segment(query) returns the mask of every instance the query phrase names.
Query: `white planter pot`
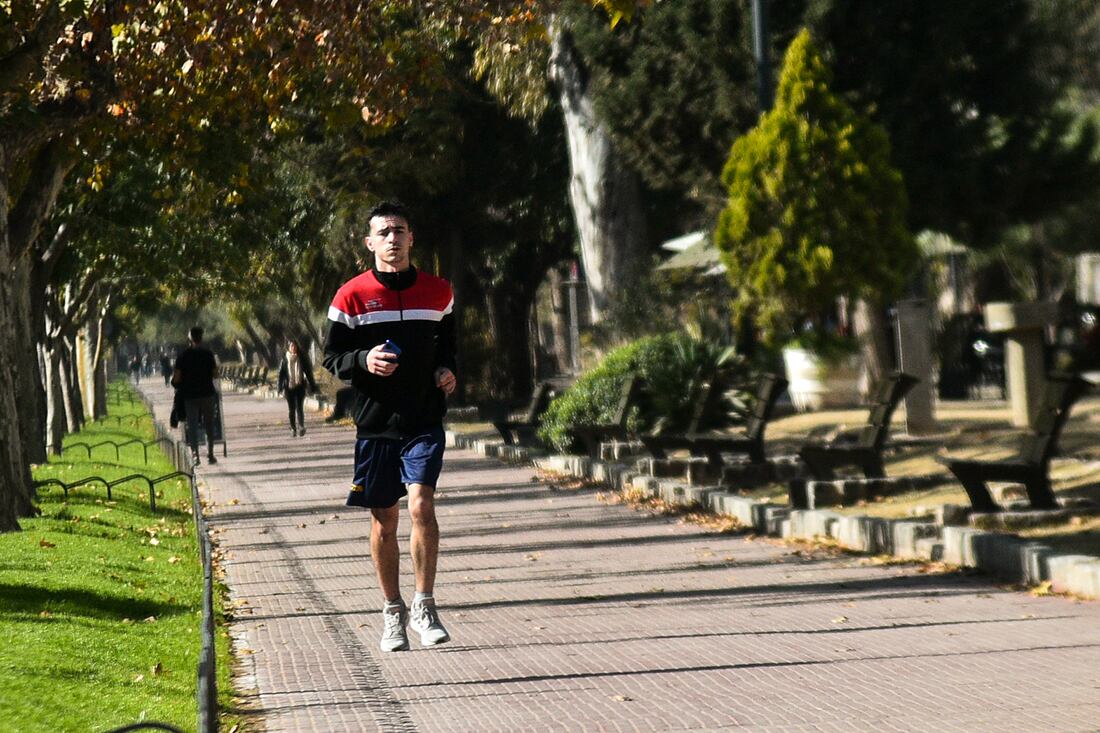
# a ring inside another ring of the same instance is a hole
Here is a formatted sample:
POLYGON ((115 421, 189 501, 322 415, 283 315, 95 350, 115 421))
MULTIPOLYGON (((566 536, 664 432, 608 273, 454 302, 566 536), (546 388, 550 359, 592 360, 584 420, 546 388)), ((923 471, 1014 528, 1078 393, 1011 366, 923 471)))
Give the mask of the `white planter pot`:
POLYGON ((861 388, 861 371, 862 362, 860 354, 853 354, 839 361, 824 362, 814 353, 801 348, 789 347, 782 349, 787 377, 789 381, 788 392, 795 407, 799 412, 804 412, 825 409, 857 406, 862 403, 861 388))

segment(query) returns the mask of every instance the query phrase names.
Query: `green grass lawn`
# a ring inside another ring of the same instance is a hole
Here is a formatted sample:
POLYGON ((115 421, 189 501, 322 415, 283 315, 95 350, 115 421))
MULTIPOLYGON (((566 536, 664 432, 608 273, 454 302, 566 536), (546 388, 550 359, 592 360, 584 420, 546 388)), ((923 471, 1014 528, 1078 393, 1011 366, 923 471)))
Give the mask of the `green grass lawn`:
MULTIPOLYGON (((0 729, 26 731, 103 731, 142 720, 156 720, 194 731, 197 723, 196 673, 200 647, 202 572, 190 510, 190 487, 186 478, 157 484, 157 512, 150 511, 147 484, 137 481, 117 486, 110 501, 101 483, 77 487, 65 499, 59 486, 39 490, 40 517, 21 521, 23 532, 0 535, 0 729)), ((90 461, 82 449, 70 449, 33 470, 35 479, 57 478, 67 482, 95 474, 110 480, 134 473, 157 477, 175 470, 158 446, 149 446, 149 465, 145 464, 141 445, 123 447, 117 460, 110 445, 94 449, 90 461)), ((66 443, 155 437, 143 404, 110 404, 110 415, 146 415, 139 421, 95 423, 66 439, 66 443)), ((219 634, 219 692, 225 708, 230 701, 228 644, 223 630, 219 634)))

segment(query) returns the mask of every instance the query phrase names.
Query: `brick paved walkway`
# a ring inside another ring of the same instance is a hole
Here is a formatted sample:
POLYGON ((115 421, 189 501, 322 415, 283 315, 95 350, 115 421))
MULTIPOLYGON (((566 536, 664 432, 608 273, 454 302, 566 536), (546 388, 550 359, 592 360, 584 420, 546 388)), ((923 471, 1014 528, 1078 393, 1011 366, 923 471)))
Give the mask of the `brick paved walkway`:
MULTIPOLYGON (((723 535, 598 502, 592 491, 566 490, 532 482, 532 472, 459 451, 449 451, 437 503, 443 538, 436 597, 455 641, 439 648, 390 654, 378 652, 379 598, 368 554, 368 514, 342 507, 349 475, 353 435, 348 427, 325 426, 311 416, 307 437, 291 438, 282 401, 226 394, 228 457, 201 469, 233 599, 241 608, 232 626, 252 675, 240 683, 256 690, 253 702, 269 731, 669 731, 673 730, 802 731, 1100 731, 1100 605, 1003 590, 986 578, 922 575, 915 566, 873 566, 854 558, 806 558, 785 546, 723 535)), ((150 387, 160 418, 168 414, 168 394, 150 387)), ((405 591, 412 596, 411 571, 405 555, 405 591)))

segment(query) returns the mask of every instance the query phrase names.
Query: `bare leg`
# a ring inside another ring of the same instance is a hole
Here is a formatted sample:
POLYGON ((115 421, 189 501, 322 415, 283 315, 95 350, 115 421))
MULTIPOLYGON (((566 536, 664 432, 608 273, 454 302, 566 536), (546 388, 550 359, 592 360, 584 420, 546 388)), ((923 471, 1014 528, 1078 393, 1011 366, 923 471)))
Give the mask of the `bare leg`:
POLYGON ((439 539, 439 531, 434 508, 434 488, 420 484, 410 484, 408 488, 409 494, 409 505, 412 522, 411 539, 410 543, 416 582, 416 591, 429 594, 433 592, 437 563, 439 539))
POLYGON ((399 517, 399 503, 387 508, 372 508, 371 543, 371 552, 381 590, 387 601, 394 601, 401 597, 399 581, 399 551, 397 539, 397 532, 399 517))

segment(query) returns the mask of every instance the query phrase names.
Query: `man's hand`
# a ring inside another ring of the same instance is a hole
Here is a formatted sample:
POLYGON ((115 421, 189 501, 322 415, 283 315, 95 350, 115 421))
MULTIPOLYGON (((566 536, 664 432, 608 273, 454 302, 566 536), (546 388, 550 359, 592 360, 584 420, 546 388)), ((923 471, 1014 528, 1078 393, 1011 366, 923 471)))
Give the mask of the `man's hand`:
POLYGON ((440 388, 446 395, 450 395, 455 389, 457 384, 457 380, 454 374, 446 367, 441 367, 436 370, 434 375, 436 386, 440 388))
POLYGON ((369 373, 383 377, 391 375, 397 369, 397 355, 385 350, 384 344, 379 344, 366 353, 365 357, 361 357, 361 366, 366 369, 369 373))

